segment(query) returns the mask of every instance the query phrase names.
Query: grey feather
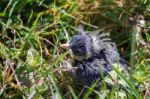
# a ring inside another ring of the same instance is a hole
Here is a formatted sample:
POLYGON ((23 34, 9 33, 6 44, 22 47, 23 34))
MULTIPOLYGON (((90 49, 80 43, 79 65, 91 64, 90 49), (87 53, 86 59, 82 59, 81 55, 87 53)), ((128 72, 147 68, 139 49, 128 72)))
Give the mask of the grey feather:
MULTIPOLYGON (((79 26, 79 30, 82 34, 75 35, 70 41, 69 43, 70 45, 70 50, 73 55, 74 59, 73 67, 74 66, 79 68, 74 72, 74 75, 76 75, 74 79, 81 84, 86 85, 84 86, 89 86, 95 82, 95 81, 99 80, 99 84, 103 78, 102 78, 101 74, 105 75, 105 76, 109 74, 109 72, 113 70, 112 64, 116 63, 121 64, 122 68, 126 68, 125 65, 126 67, 125 63, 123 63, 122 59, 119 54, 116 47, 115 43, 111 42, 111 40, 112 39, 108 38, 108 33, 104 34, 103 33, 99 33, 99 31, 86 32, 84 31, 82 26, 79 26), (85 34, 88 33, 90 34, 85 34)), ((127 71, 126 69, 125 72, 127 71)))

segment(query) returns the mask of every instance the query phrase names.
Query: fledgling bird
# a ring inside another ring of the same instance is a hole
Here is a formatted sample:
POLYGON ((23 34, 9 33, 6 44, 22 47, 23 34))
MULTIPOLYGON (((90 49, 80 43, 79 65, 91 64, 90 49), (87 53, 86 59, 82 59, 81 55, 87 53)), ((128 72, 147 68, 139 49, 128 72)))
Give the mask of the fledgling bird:
POLYGON ((105 36, 107 36, 105 33, 99 34, 99 31, 93 31, 93 33, 85 34, 86 33, 80 25, 79 29, 79 33, 71 38, 71 39, 68 43, 60 45, 62 47, 70 50, 71 55, 74 59, 73 67, 78 67, 77 69, 71 72, 73 76, 73 79, 79 83, 85 86, 90 86, 94 83, 97 82, 101 82, 103 78, 102 75, 105 76, 109 74, 109 72, 113 70, 112 64, 119 63, 124 70, 125 74, 127 74, 126 66, 122 59, 120 57, 118 53, 116 48, 115 43, 111 42, 111 40, 105 36))

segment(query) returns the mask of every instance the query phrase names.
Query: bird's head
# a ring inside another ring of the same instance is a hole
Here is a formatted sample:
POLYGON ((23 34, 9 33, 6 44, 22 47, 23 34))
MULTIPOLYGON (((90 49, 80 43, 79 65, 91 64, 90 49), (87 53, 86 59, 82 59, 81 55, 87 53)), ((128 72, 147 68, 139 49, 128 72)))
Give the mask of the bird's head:
POLYGON ((90 37, 86 35, 82 34, 78 34, 78 35, 73 36, 69 42, 65 44, 62 44, 61 47, 67 49, 69 49, 73 58, 79 61, 81 61, 85 59, 90 58, 92 54, 92 46, 90 37))

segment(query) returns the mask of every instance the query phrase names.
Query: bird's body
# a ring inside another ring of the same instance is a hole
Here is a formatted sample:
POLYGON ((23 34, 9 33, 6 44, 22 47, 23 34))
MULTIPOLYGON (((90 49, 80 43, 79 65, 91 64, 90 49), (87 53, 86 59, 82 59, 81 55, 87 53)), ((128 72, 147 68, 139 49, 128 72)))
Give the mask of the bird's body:
POLYGON ((100 80, 102 80, 101 73, 105 75, 107 75, 109 71, 113 70, 112 69, 110 65, 109 67, 108 64, 107 64, 105 59, 99 57, 98 55, 102 54, 101 55, 104 53, 95 53, 92 57, 82 61, 75 60, 74 62, 74 66, 76 66, 79 68, 76 71, 76 77, 75 79, 80 83, 84 85, 88 86, 92 85, 95 81, 100 80))
MULTIPOLYGON (((96 30, 96 33, 86 35, 86 34, 81 33, 77 35, 73 36, 74 37, 70 40, 68 48, 69 48, 74 59, 73 67, 79 67, 73 72, 73 76, 74 80, 81 84, 85 86, 90 86, 95 82, 100 82, 103 80, 103 76, 105 76, 109 74, 109 72, 113 70, 113 69, 112 65, 116 63, 121 64, 121 68, 125 68, 125 64, 123 64, 122 60, 119 55, 116 49, 117 49, 114 43, 110 42, 110 39, 106 38, 104 34, 99 34, 96 30)), ((83 32, 83 31, 84 30, 80 31, 83 32)), ((62 46, 64 46, 63 44, 62 46)))

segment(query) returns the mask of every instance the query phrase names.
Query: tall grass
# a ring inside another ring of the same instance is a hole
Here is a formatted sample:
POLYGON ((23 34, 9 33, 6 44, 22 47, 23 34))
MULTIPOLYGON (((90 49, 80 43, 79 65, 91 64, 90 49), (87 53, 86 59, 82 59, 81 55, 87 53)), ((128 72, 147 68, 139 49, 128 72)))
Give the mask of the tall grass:
MULTIPOLYGON (((126 82, 129 88, 127 93, 123 92, 116 88, 111 92, 103 91, 99 92, 100 97, 115 98, 115 97, 119 98, 121 95, 125 98, 137 98, 146 97, 147 93, 143 92, 148 92, 150 79, 149 56, 146 51, 149 50, 148 47, 141 46, 136 48, 136 42, 134 36, 129 35, 136 33, 131 29, 133 29, 133 25, 129 23, 129 17, 140 14, 144 16, 146 21, 146 25, 142 28, 145 31, 142 31, 144 40, 149 43, 149 21, 148 17, 150 17, 149 13, 150 6, 148 0, 137 0, 128 2, 127 0, 69 0, 5 0, 1 0, 0 5, 0 73, 0 97, 5 98, 49 98, 70 98, 77 99, 82 93, 77 87, 71 79, 64 73, 60 71, 55 71, 63 66, 67 66, 68 58, 70 58, 68 52, 66 52, 59 47, 60 44, 67 41, 70 37, 76 33, 76 29, 79 24, 82 24, 86 30, 93 30, 100 29, 111 33, 111 38, 118 44, 118 49, 122 56, 126 59, 129 64, 129 67, 131 71, 130 76, 131 80, 126 79, 117 69, 114 69, 118 76, 126 82), (134 88, 139 85, 138 89, 134 88)), ((92 86, 88 92, 84 96, 85 99, 89 97, 93 89, 92 86)))

